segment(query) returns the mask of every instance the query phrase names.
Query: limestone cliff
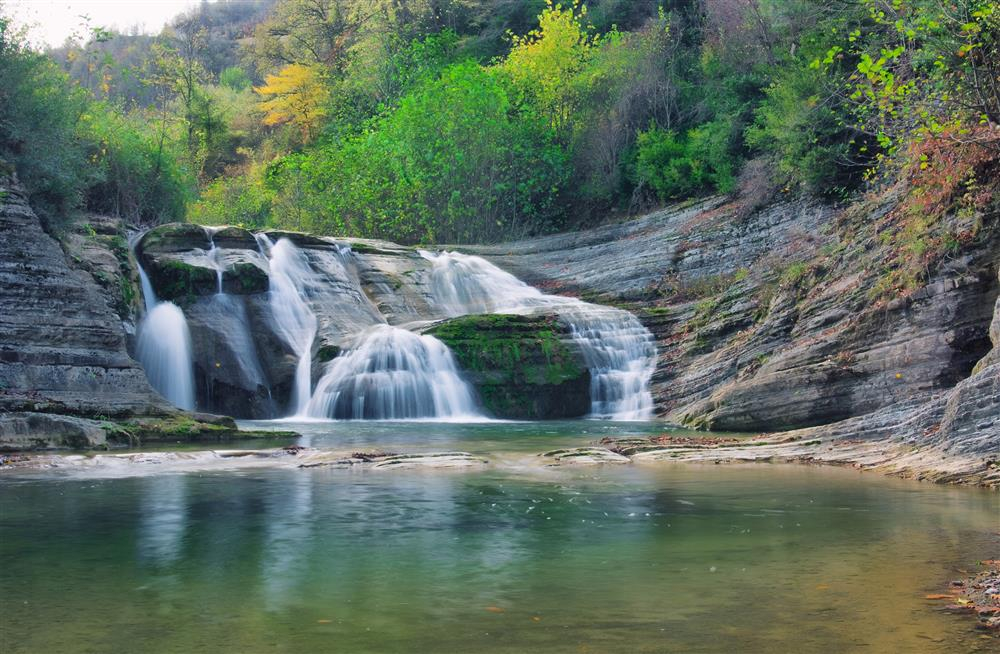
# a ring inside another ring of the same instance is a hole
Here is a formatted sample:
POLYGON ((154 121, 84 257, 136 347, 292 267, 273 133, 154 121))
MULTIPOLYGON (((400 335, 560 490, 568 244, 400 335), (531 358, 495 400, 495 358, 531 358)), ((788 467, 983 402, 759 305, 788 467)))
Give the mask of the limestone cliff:
POLYGON ((1000 358, 995 349, 1000 322, 996 309, 1000 255, 1000 218, 995 206, 978 214, 948 216, 947 232, 966 235, 966 240, 924 271, 926 276, 915 288, 899 289, 886 284, 898 253, 884 234, 892 232, 891 215, 895 200, 891 195, 840 208, 803 200, 782 201, 748 215, 736 203, 717 198, 584 233, 551 236, 502 246, 469 248, 542 288, 616 304, 635 311, 657 338, 659 360, 653 381, 658 413, 671 420, 701 428, 741 431, 776 431, 821 426, 802 434, 835 434, 842 438, 882 438, 953 453, 1000 458, 1000 358))
POLYGON ((169 406, 150 388, 142 368, 127 352, 123 319, 114 306, 123 302, 116 258, 97 238, 87 239, 87 247, 64 252, 59 243, 45 231, 19 187, 9 180, 0 180, 0 326, 0 411, 45 411, 84 415, 120 416, 171 412, 169 406), (115 293, 104 292, 95 274, 81 268, 84 261, 96 268, 107 257, 115 273, 104 273, 115 293))
POLYGON ((230 418, 201 414, 185 414, 172 407, 150 386, 141 365, 129 354, 129 341, 134 334, 139 295, 121 221, 87 214, 68 219, 59 229, 59 241, 46 231, 28 204, 21 186, 11 177, 0 177, 0 450, 46 447, 102 447, 110 442, 129 443, 158 440, 222 439, 237 436, 236 426, 230 418))

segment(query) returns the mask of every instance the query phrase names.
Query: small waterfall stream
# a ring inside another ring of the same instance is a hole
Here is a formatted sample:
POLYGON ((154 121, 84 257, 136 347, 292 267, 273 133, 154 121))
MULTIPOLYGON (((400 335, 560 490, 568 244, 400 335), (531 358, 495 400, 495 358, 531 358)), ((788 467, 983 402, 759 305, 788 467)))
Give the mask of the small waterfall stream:
MULTIPOLYGON (((271 326, 296 360, 287 412, 290 417, 340 419, 482 419, 475 391, 462 377, 448 348, 439 339, 412 331, 415 325, 389 326, 379 298, 369 294, 372 270, 345 246, 330 241, 303 251, 288 238, 272 239, 262 233, 254 234, 260 254, 268 261, 269 276, 267 304, 271 326), (315 384, 313 357, 323 348, 340 348, 336 356, 325 365, 315 384)), ((648 386, 656 360, 652 336, 631 313, 570 298, 545 294, 479 257, 450 252, 419 252, 430 263, 375 277, 380 290, 410 284, 411 273, 424 309, 415 318, 492 313, 556 313, 567 327, 591 372, 590 417, 643 421, 652 415, 652 399, 648 386)), ((138 353, 152 385, 177 406, 193 410, 195 393, 190 335, 184 312, 171 302, 158 302, 145 271, 138 267, 148 312, 139 329, 138 353)), ((227 260, 236 255, 215 246, 214 230, 208 229, 210 248, 195 254, 216 270, 216 294, 199 300, 191 309, 192 326, 212 331, 216 350, 199 353, 199 359, 228 351, 246 389, 259 382, 269 389, 248 317, 246 299, 224 293, 223 278, 227 260)))
POLYGON ((320 381, 306 410, 308 416, 341 419, 375 419, 390 420, 423 418, 455 419, 481 418, 473 391, 459 374, 450 351, 442 342, 435 338, 388 325, 378 325, 356 337, 356 341, 340 356, 333 360, 320 381))
POLYGON ((449 316, 485 313, 527 313, 546 310, 556 312, 569 327, 573 338, 579 345, 591 373, 591 416, 619 420, 645 420, 651 417, 653 405, 649 382, 655 367, 655 348, 651 333, 629 312, 608 307, 590 304, 577 299, 544 294, 480 257, 451 252, 433 253, 422 251, 422 255, 433 263, 431 285, 434 298, 449 316))
POLYGON ((312 350, 318 327, 317 318, 309 306, 306 291, 308 281, 313 275, 306 256, 286 237, 273 244, 265 234, 257 234, 258 245, 270 260, 270 305, 275 323, 281 336, 298 358, 290 406, 293 415, 303 415, 311 397, 312 350))
POLYGON ((195 399, 191 338, 184 312, 176 305, 170 302, 158 302, 151 283, 137 256, 136 259, 146 312, 138 328, 137 357, 142 364, 151 385, 170 402, 181 409, 195 410, 195 399))

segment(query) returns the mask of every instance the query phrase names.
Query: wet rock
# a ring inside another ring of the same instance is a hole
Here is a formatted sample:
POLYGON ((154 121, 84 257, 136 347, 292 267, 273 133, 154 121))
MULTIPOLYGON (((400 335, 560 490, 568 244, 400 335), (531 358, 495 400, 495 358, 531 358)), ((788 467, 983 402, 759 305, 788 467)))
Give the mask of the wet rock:
POLYGON ((443 341, 451 350, 462 373, 476 389, 486 409, 496 417, 512 419, 553 419, 579 417, 590 411, 590 374, 582 355, 570 336, 567 328, 553 315, 514 315, 492 314, 467 316, 451 319, 432 326, 427 332, 443 341))
MULTIPOLYGON (((652 384, 657 414, 695 428, 757 432, 796 429, 803 442, 834 438, 863 441, 893 439, 906 449, 887 443, 878 467, 915 445, 927 454, 890 467, 894 472, 967 483, 1000 483, 1000 472, 990 464, 1000 446, 1000 348, 990 343, 1000 340, 997 270, 1000 260, 1000 233, 995 212, 973 217, 987 225, 982 239, 963 248, 962 256, 931 269, 929 278, 909 294, 880 300, 874 289, 885 281, 885 264, 894 254, 877 240, 880 221, 895 208, 898 196, 890 195, 846 210, 805 200, 782 201, 746 215, 737 204, 715 199, 584 232, 554 235, 494 246, 463 246, 459 249, 484 256, 535 286, 600 302, 621 303, 635 312, 657 339, 658 361, 652 384)), ((951 216, 943 220, 956 225, 966 218, 951 216)))
POLYGON ((232 226, 227 226, 212 231, 211 240, 217 248, 226 249, 244 249, 257 251, 258 247, 257 241, 251 232, 243 228, 232 226))
POLYGON ((211 246, 211 241, 208 233, 202 226, 186 223, 171 223, 156 227, 146 232, 137 244, 136 249, 138 255, 147 257, 189 251, 193 249, 209 250, 211 246))
MULTIPOLYGON (((113 416, 135 413, 168 413, 172 410, 149 385, 141 367, 127 352, 126 326, 120 313, 122 296, 107 293, 106 287, 122 288, 124 279, 115 274, 118 264, 113 249, 101 256, 107 265, 107 285, 100 284, 95 276, 104 266, 86 269, 73 258, 81 256, 75 251, 64 251, 58 242, 43 230, 40 220, 28 205, 22 188, 11 178, 0 177, 0 370, 0 412, 47 412, 113 416)), ((102 230, 90 229, 83 235, 91 249, 112 248, 114 237, 96 238, 111 228, 109 221, 89 220, 102 230)))
POLYGON ((309 457, 299 467, 303 468, 330 467, 344 469, 359 467, 359 468, 384 470, 413 469, 426 469, 479 468, 488 464, 487 460, 465 452, 442 452, 438 453, 402 454, 374 453, 356 453, 348 457, 336 456, 329 453, 318 453, 309 457))
POLYGON ((543 453, 539 456, 551 460, 550 465, 562 465, 571 464, 575 465, 616 464, 630 463, 630 459, 609 449, 593 447, 574 448, 555 450, 543 453))
POLYGON ((487 460, 465 452, 445 452, 441 453, 413 454, 404 454, 392 455, 380 460, 375 461, 372 467, 376 469, 440 468, 454 468, 481 467, 487 465, 487 460))
POLYGON ((16 451, 59 448, 86 449, 105 447, 107 443, 107 431, 100 422, 76 417, 26 412, 0 413, 0 451, 16 451))

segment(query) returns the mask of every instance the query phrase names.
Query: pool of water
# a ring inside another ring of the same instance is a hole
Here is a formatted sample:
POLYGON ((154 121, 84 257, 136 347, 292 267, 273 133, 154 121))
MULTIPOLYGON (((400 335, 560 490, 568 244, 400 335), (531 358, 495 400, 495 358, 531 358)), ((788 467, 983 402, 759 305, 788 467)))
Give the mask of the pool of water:
MULTIPOLYGON (((768 464, 729 466, 664 464, 583 467, 495 466, 470 471, 418 470, 265 469, 142 474, 115 479, 43 472, 0 475, 0 652, 939 652, 994 651, 997 641, 977 635, 968 619, 942 613, 923 595, 938 592, 978 560, 998 555, 1000 499, 994 492, 895 480, 844 469, 768 464)), ((478 426, 344 423, 307 429, 311 446, 353 449, 460 449, 498 456, 591 442, 609 433, 652 428, 601 423, 494 423, 478 426)))
POLYGON ((704 437, 721 435, 687 430, 657 421, 629 422, 598 420, 571 420, 539 422, 490 420, 472 423, 421 421, 331 421, 301 422, 290 419, 281 421, 240 421, 240 426, 250 429, 284 429, 297 432, 303 436, 295 442, 304 446, 337 450, 389 450, 399 452, 418 452, 458 450, 486 456, 519 453, 539 453, 559 448, 595 445, 604 437, 620 438, 664 434, 704 437))

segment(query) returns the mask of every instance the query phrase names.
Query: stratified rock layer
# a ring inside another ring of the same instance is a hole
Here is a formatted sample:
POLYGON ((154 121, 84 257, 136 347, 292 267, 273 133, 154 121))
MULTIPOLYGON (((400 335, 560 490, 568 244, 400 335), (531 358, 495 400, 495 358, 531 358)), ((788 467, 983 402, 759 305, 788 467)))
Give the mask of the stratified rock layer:
MULTIPOLYGON (((60 244, 44 231, 39 220, 29 206, 20 188, 10 180, 0 180, 0 311, 0 411, 44 411, 114 416, 170 412, 169 408, 149 385, 141 367, 127 353, 122 317, 114 310, 115 296, 104 291, 90 272, 72 267, 60 244)), ((117 276, 108 280, 111 287, 121 287, 117 276)), ((88 242, 92 249, 101 249, 95 237, 88 242)))
POLYGON ((839 438, 884 438, 963 455, 1000 456, 1000 409, 997 405, 999 353, 990 349, 1000 333, 1000 316, 995 316, 1000 258, 1000 219, 994 209, 975 216, 945 217, 945 225, 955 233, 976 231, 978 237, 928 270, 929 277, 914 291, 897 295, 884 281, 896 254, 879 234, 896 201, 891 195, 844 210, 807 201, 784 201, 748 214, 718 198, 581 233, 556 235, 510 244, 461 248, 488 258, 539 288, 632 309, 657 338, 658 361, 652 384, 657 414, 691 426, 724 431, 774 431, 816 427, 815 433, 837 434, 839 438))

